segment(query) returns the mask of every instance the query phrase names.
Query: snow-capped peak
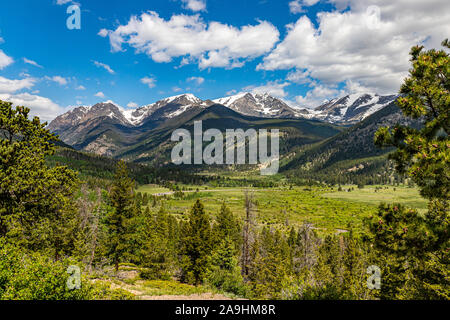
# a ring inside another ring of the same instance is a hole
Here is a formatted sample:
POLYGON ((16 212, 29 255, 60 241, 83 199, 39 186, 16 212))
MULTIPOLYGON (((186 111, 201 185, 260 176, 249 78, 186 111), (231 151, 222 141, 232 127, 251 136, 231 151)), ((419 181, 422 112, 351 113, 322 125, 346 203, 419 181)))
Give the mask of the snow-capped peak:
POLYGON ((201 99, 190 93, 186 93, 184 94, 178 95, 166 98, 160 101, 163 101, 167 103, 170 103, 178 99, 183 98, 193 103, 201 103, 202 101, 201 99))
POLYGON ((277 117, 281 118, 292 117, 297 117, 300 115, 283 101, 270 95, 269 93, 257 93, 243 92, 235 95, 213 100, 214 103, 221 104, 242 114, 251 116, 264 117, 277 117))
POLYGON ((314 109, 315 118, 329 122, 336 123, 352 123, 360 121, 391 103, 398 97, 394 95, 381 96, 377 94, 367 93, 353 93, 340 98, 336 98, 322 104, 314 109))

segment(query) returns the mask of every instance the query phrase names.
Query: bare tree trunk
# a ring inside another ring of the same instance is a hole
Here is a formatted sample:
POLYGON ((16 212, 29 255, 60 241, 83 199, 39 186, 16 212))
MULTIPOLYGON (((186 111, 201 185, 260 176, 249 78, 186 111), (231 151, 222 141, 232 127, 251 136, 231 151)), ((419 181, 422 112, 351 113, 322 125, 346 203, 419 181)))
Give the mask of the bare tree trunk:
POLYGON ((245 203, 246 216, 244 225, 243 230, 243 242, 241 262, 241 267, 243 276, 247 277, 249 273, 250 255, 250 247, 252 242, 254 241, 252 232, 253 232, 254 221, 253 212, 253 193, 249 193, 246 189, 244 193, 245 197, 245 203))

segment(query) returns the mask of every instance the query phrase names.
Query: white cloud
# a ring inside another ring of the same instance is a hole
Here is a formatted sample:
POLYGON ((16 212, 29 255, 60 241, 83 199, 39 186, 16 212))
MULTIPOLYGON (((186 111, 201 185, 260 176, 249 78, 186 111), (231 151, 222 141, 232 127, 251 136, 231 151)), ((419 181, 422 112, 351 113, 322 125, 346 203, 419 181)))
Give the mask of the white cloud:
POLYGON ((309 77, 309 71, 297 70, 296 70, 289 72, 286 78, 289 81, 299 84, 303 84, 311 82, 311 80, 309 77))
POLYGON ((138 107, 138 104, 134 102, 129 102, 127 105, 128 108, 130 108, 134 109, 138 107))
POLYGON ((174 92, 180 92, 184 89, 177 87, 173 87, 172 90, 174 92))
POLYGON ((420 1, 416 0, 328 0, 336 5, 338 9, 332 12, 318 12, 318 28, 305 15, 299 18, 297 22, 287 25, 287 35, 256 69, 271 70, 306 70, 310 78, 315 79, 327 86, 347 82, 381 94, 397 92, 402 81, 406 75, 410 66, 409 57, 410 48, 415 44, 424 43, 426 47, 440 47, 440 42, 450 34, 450 2, 445 0, 420 1), (375 15, 377 11, 374 5, 379 6, 380 18, 375 15))
POLYGON ((59 84, 60 85, 67 85, 68 81, 69 80, 65 78, 60 76, 56 76, 50 77, 46 76, 45 79, 51 81, 52 81, 59 84))
POLYGON ((327 86, 316 84, 313 89, 309 91, 303 96, 298 96, 294 98, 299 107, 315 108, 320 105, 326 100, 340 96, 344 95, 344 92, 339 90, 336 88, 331 86, 327 86))
POLYGON ((190 82, 194 82, 198 85, 202 85, 200 84, 204 83, 205 79, 202 77, 197 77, 194 76, 187 78, 186 81, 190 82))
POLYGON ((13 58, 12 58, 8 56, 0 49, 0 70, 8 66, 14 62, 13 58))
POLYGON ((256 94, 262 94, 267 93, 275 97, 282 98, 287 96, 287 94, 285 90, 284 89, 285 87, 290 85, 290 83, 288 82, 270 81, 265 84, 266 85, 256 86, 248 86, 243 88, 243 91, 249 91, 256 94))
POLYGON ((108 34, 108 30, 106 29, 101 29, 98 33, 98 35, 102 37, 106 37, 108 34))
POLYGON ((23 79, 15 80, 8 79, 1 76, 0 77, 0 93, 11 93, 24 89, 29 89, 34 86, 36 80, 32 78, 27 78, 23 79))
POLYGON ((94 95, 97 97, 101 98, 105 98, 105 94, 104 93, 100 91, 101 92, 98 92, 94 95))
POLYGON ((119 26, 115 31, 99 31, 100 36, 108 36, 113 52, 122 51, 124 43, 135 48, 137 53, 145 53, 156 62, 170 62, 173 58, 182 57, 183 63, 198 63, 200 69, 212 67, 223 67, 232 68, 242 66, 248 60, 265 54, 271 50, 279 38, 279 32, 271 23, 264 21, 259 21, 257 25, 249 25, 238 28, 217 22, 206 23, 197 15, 190 16, 186 15, 174 15, 168 20, 164 20, 155 12, 150 11, 139 16, 132 16, 127 24, 119 26))
POLYGON ((42 120, 50 120, 54 118, 62 110, 60 106, 48 98, 27 93, 13 94, 4 93, 0 93, 0 99, 6 101, 12 102, 16 106, 24 106, 30 108, 30 116, 38 116, 42 120))
POLYGON ((194 11, 206 11, 206 0, 182 0, 184 9, 188 9, 194 11))
POLYGON ((82 85, 81 85, 77 87, 76 90, 86 90, 86 88, 82 85))
POLYGON ((28 58, 23 58, 24 63, 32 65, 39 68, 44 68, 36 62, 32 60, 26 59, 28 58))
POLYGON ((59 5, 72 4, 80 6, 82 5, 78 2, 73 0, 56 0, 56 4, 59 5))
POLYGON ((319 0, 294 0, 290 2, 289 3, 289 8, 291 13, 296 14, 304 12, 304 11, 303 7, 307 6, 311 6, 319 2, 319 0))
POLYGON ((154 88, 156 85, 156 79, 152 77, 145 77, 140 80, 141 82, 141 83, 145 84, 150 88, 154 88))
POLYGON ((108 65, 97 61, 93 61, 93 62, 97 67, 104 68, 105 70, 111 74, 115 74, 115 71, 108 65))

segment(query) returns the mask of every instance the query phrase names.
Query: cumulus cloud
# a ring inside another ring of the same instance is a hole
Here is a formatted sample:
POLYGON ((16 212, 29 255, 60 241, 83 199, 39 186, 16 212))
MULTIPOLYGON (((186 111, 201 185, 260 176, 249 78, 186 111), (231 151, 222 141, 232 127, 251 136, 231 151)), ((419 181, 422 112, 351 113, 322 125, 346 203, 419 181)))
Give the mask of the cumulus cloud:
POLYGON ((260 86, 248 86, 243 88, 243 91, 247 92, 248 91, 257 94, 262 94, 267 93, 275 97, 282 98, 287 97, 287 92, 283 89, 286 87, 290 85, 290 83, 288 82, 270 81, 265 84, 260 86))
POLYGON ((97 92, 94 96, 101 98, 105 98, 105 94, 104 93, 100 91, 101 92, 97 92))
POLYGON ((133 103, 132 101, 128 103, 127 106, 129 108, 130 108, 134 109, 138 107, 138 104, 134 102, 133 103))
MULTIPOLYGON (((345 83, 364 88, 381 94, 397 92, 403 79, 407 74, 410 65, 408 52, 413 45, 422 43, 427 47, 439 47, 441 41, 450 34, 450 2, 443 0, 420 1, 416 0, 328 0, 336 6, 336 10, 329 12, 320 12, 317 16, 317 28, 305 14, 295 22, 287 25, 287 35, 256 69, 261 70, 300 70, 299 74, 291 72, 291 79, 305 71, 312 81, 315 80, 327 87, 341 83, 345 83)), ((310 97, 315 97, 319 92, 311 92, 310 97)))
POLYGON ((19 93, 17 92, 26 89, 31 89, 37 81, 37 79, 29 77, 22 79, 10 79, 0 76, 0 100, 12 102, 16 106, 24 106, 30 108, 30 116, 37 116, 42 120, 46 121, 52 119, 62 112, 64 110, 59 105, 48 98, 37 95, 40 90, 34 90, 31 94, 27 92, 19 93))
POLYGON ((198 85, 200 85, 206 80, 202 77, 197 77, 193 76, 186 79, 189 82, 193 82, 197 84, 198 85))
POLYGON ((295 70, 290 72, 289 72, 286 78, 289 81, 299 84, 303 84, 311 82, 311 80, 309 77, 309 71, 305 70, 295 70))
POLYGON ((38 116, 40 119, 45 121, 53 119, 56 115, 60 113, 62 109, 59 105, 48 98, 40 96, 27 93, 14 94, 4 93, 0 93, 0 99, 6 101, 12 102, 16 106, 25 106, 30 108, 30 116, 38 116))
POLYGON ((23 58, 24 63, 32 65, 39 68, 44 68, 36 62, 32 60, 25 58, 23 58))
POLYGON ((68 81, 69 80, 65 78, 60 76, 54 76, 52 77, 46 76, 45 79, 51 81, 52 81, 60 85, 67 85, 68 81))
POLYGON ((182 0, 183 6, 186 9, 188 9, 192 11, 205 11, 206 9, 206 0, 182 0))
POLYGON ((77 90, 86 90, 86 89, 83 85, 79 85, 76 89, 77 90))
POLYGON ((92 62, 98 67, 103 68, 108 72, 111 74, 115 74, 115 71, 108 65, 101 62, 95 61, 92 62))
POLYGON ((182 57, 183 64, 192 63, 198 63, 200 69, 212 67, 221 67, 232 68, 242 66, 248 60, 268 53, 279 39, 279 32, 270 22, 260 21, 255 25, 249 25, 238 28, 217 22, 206 23, 197 15, 190 16, 186 15, 173 15, 168 21, 162 18, 155 12, 151 11, 140 16, 132 16, 127 24, 119 26, 115 31, 100 30, 99 35, 104 37, 108 36, 113 52, 122 51, 124 44, 131 46, 139 53, 145 53, 156 62, 169 62, 178 57, 182 57))
POLYGON ((152 77, 145 77, 140 80, 141 82, 142 83, 146 85, 150 88, 154 88, 156 85, 156 79, 152 77))
POLYGON ((98 33, 98 35, 102 37, 106 37, 108 34, 108 30, 106 29, 101 29, 98 33))
POLYGON ((303 96, 299 96, 295 97, 295 102, 301 107, 314 108, 324 103, 325 101, 345 94, 345 92, 336 88, 331 86, 327 86, 319 84, 314 84, 314 88, 306 93, 307 94, 303 96))
POLYGON ((8 66, 14 62, 13 58, 12 58, 8 56, 0 49, 0 70, 8 66))
POLYGON ((0 93, 11 93, 24 89, 29 89, 34 86, 36 80, 32 78, 18 79, 8 79, 1 76, 0 77, 0 93))
POLYGON ((304 12, 304 10, 303 8, 307 6, 311 6, 319 2, 319 0, 294 0, 289 2, 289 8, 291 13, 296 14, 304 12))

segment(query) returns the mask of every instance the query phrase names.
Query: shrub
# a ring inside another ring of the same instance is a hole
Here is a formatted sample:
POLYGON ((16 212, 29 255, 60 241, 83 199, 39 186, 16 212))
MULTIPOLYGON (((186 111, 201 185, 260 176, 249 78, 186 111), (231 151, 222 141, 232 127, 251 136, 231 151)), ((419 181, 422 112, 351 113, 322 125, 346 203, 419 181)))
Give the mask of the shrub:
POLYGON ((111 290, 105 285, 91 283, 83 275, 81 278, 81 289, 68 289, 67 282, 71 275, 67 272, 67 268, 71 265, 77 265, 74 261, 67 259, 56 261, 38 253, 28 253, 15 246, 3 243, 0 239, 0 300, 77 300, 100 299, 132 299, 132 295, 122 290, 111 290))

